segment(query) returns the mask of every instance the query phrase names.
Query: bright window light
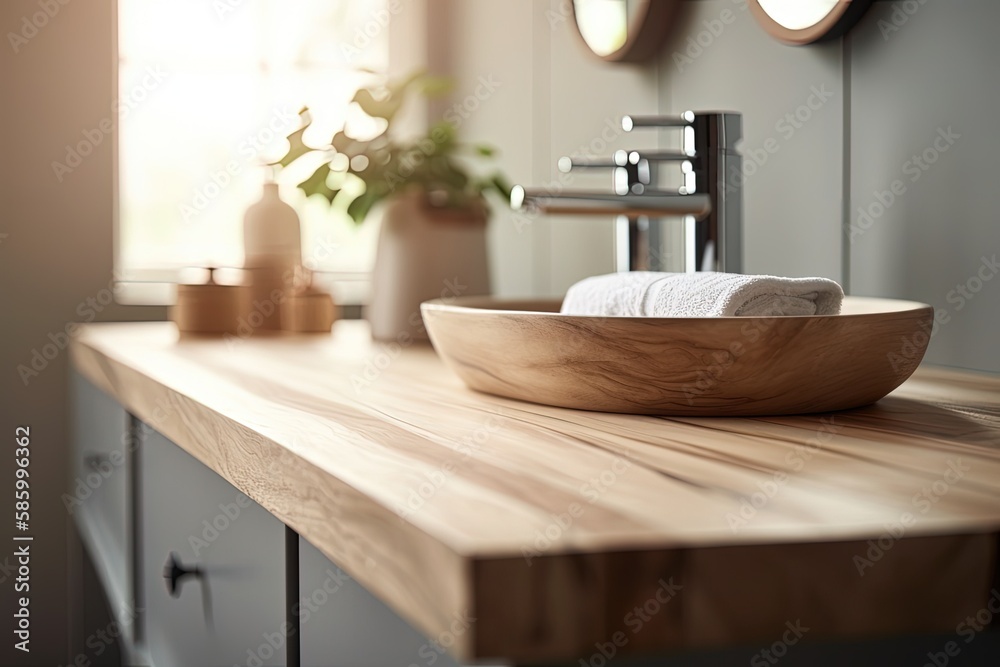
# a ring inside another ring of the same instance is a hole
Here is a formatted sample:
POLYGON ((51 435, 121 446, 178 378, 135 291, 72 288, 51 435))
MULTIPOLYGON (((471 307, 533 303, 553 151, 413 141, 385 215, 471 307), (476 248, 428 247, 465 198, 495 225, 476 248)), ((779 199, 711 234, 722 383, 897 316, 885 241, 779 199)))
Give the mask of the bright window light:
MULTIPOLYGON (((262 183, 270 169, 264 165, 285 153, 287 134, 299 126, 298 110, 308 105, 314 122, 305 140, 322 147, 350 114, 349 101, 358 86, 371 84, 387 68, 388 52, 385 0, 118 0, 119 69, 118 200, 117 269, 123 281, 169 279, 185 266, 233 267, 242 265, 242 220, 245 209, 260 196, 262 183)), ((324 200, 307 200, 293 185, 309 175, 286 172, 278 175, 283 198, 296 208, 302 221, 303 263, 319 271, 356 274, 371 271, 377 232, 374 225, 355 226, 342 210, 332 210, 324 200)))

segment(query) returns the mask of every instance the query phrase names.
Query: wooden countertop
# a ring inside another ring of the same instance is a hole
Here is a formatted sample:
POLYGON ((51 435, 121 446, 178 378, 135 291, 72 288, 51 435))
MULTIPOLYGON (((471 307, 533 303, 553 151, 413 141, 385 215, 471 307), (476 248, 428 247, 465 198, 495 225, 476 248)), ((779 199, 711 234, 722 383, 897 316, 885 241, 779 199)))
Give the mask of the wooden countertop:
POLYGON ((364 323, 340 322, 334 336, 256 337, 245 340, 183 339, 169 323, 87 325, 71 344, 75 367, 133 412, 287 523, 433 639, 454 631, 452 653, 460 659, 571 660, 624 631, 624 653, 772 637, 797 609, 825 608, 820 634, 839 635, 945 628, 992 577, 1000 515, 1000 378, 923 367, 888 398, 868 408, 826 415, 759 418, 662 418, 583 412, 518 402, 468 391, 427 346, 372 343, 364 323), (925 574, 917 561, 937 568, 949 602, 921 611, 897 595, 925 574), (753 614, 725 611, 723 599, 738 594, 753 595, 767 575, 767 601, 753 614), (642 634, 629 634, 628 609, 658 596, 666 612, 650 617, 642 634), (848 620, 835 613, 842 604, 872 606, 897 618, 848 620), (880 540, 882 554, 867 552, 869 540, 880 540), (477 620, 456 633, 463 613, 477 620), (670 582, 683 587, 661 595, 670 582), (710 614, 711 628, 697 620, 710 614))

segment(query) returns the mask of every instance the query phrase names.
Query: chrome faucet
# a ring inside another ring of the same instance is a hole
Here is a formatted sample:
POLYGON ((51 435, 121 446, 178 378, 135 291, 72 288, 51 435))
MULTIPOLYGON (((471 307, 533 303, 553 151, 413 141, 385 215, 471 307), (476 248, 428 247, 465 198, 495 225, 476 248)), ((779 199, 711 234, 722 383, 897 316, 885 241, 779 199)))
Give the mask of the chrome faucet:
POLYGON ((677 116, 624 116, 621 127, 628 132, 641 128, 679 128, 683 131, 681 151, 648 150, 616 151, 610 159, 562 157, 557 164, 561 172, 567 173, 575 169, 606 168, 612 170, 612 192, 588 190, 552 192, 513 186, 510 205, 517 210, 533 210, 549 214, 590 215, 616 215, 616 268, 620 270, 650 270, 651 247, 658 238, 650 219, 680 215, 684 221, 684 270, 689 271, 713 271, 740 272, 742 268, 742 158, 735 147, 742 137, 742 116, 737 112, 685 112, 677 116), (680 164, 684 184, 675 190, 662 190, 656 186, 659 164, 668 162, 680 164))

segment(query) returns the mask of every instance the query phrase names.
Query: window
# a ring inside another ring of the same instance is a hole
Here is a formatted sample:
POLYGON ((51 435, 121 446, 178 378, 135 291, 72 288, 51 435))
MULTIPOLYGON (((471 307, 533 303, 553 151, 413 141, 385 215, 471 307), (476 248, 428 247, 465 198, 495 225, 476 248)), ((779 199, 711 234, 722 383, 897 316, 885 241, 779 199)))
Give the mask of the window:
MULTIPOLYGON (((191 266, 233 267, 242 265, 242 214, 258 197, 270 168, 265 165, 285 153, 285 136, 299 126, 298 110, 310 106, 314 122, 305 140, 321 147, 350 116, 349 101, 356 89, 387 68, 388 53, 386 0, 118 0, 119 87, 117 271, 122 281, 175 281, 180 268, 191 266)), ((376 231, 372 225, 355 226, 342 210, 332 210, 324 200, 308 200, 293 186, 309 174, 286 171, 277 175, 283 198, 298 210, 302 223, 304 263, 312 268, 345 276, 361 276, 372 268, 376 231)))

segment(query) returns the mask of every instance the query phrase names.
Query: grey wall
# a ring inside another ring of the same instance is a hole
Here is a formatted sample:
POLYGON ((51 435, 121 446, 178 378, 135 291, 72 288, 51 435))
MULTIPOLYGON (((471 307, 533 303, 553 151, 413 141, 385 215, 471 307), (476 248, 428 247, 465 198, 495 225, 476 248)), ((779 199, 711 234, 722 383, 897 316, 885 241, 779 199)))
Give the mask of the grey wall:
POLYGON ((912 299, 935 305, 940 319, 926 359, 930 362, 999 372, 1000 280, 991 280, 1000 269, 989 262, 1000 249, 997 179, 1000 142, 993 117, 1000 95, 994 84, 1000 48, 990 29, 1000 18, 1000 4, 986 0, 938 0, 926 3, 877 2, 845 40, 801 48, 786 47, 768 38, 738 0, 687 2, 685 22, 660 61, 663 110, 720 106, 745 113, 744 161, 772 135, 780 147, 746 183, 746 265, 749 272, 789 275, 818 274, 842 280, 852 294, 912 299), (730 10, 734 18, 691 63, 674 57, 723 15, 730 10), (807 113, 800 107, 816 89, 830 97, 818 110, 807 113), (787 121, 787 113, 799 113, 799 127, 787 121), (928 163, 914 161, 926 151, 928 163))
MULTIPOLYGON (((107 301, 112 272, 112 151, 109 139, 104 141, 59 183, 50 164, 65 159, 66 145, 79 142, 85 129, 95 128, 104 119, 111 118, 114 84, 113 0, 48 4, 59 8, 48 20, 34 19, 43 26, 15 51, 7 33, 20 33, 40 10, 38 0, 6 0, 0 4, 0 77, 4 99, 0 111, 0 140, 4 153, 0 168, 0 269, 2 276, 0 310, 3 314, 2 363, 3 374, 2 433, 10 446, 16 425, 31 426, 31 551, 31 654, 15 653, 9 640, 0 644, 0 664, 45 665, 63 664, 69 656, 67 583, 68 516, 60 497, 68 485, 68 354, 60 349, 38 374, 24 383, 16 367, 30 364, 35 349, 40 352, 72 322, 93 314, 96 319, 126 319, 163 313, 87 304, 87 298, 107 301)), ((0 595, 5 637, 10 638, 14 593, 10 572, 0 568, 0 595)), ((13 450, 8 447, 0 460, 0 474, 9 512, 12 500, 13 450)), ((7 523, 3 533, 8 543, 14 526, 7 523)), ((13 551, 5 548, 0 555, 0 567, 13 551)), ((80 628, 81 639, 99 628, 80 628)))
MULTIPOLYGON (((819 275, 841 280, 852 294, 914 299, 935 305, 941 318, 926 358, 933 363, 1000 372, 1000 356, 994 343, 1000 323, 1000 280, 991 280, 998 269, 982 262, 1000 251, 995 180, 1000 143, 991 115, 997 107, 996 66, 1000 61, 1000 42, 990 35, 1000 16, 1000 3, 983 0, 937 0, 925 3, 878 2, 846 39, 805 47, 789 47, 772 40, 758 26, 742 0, 693 0, 685 2, 677 25, 656 61, 639 66, 603 63, 584 51, 570 24, 567 0, 453 3, 451 71, 460 82, 459 94, 468 94, 480 76, 492 73, 503 85, 462 124, 467 138, 495 142, 503 151, 502 164, 516 182, 558 186, 555 159, 594 142, 608 154, 617 147, 650 145, 650 134, 599 141, 606 122, 627 113, 676 112, 689 108, 738 110, 744 114, 745 198, 745 271, 793 276, 819 275), (926 171, 907 161, 933 147, 939 130, 946 134, 949 126, 957 137, 926 171), (876 195, 890 188, 897 178, 900 195, 880 212, 876 195), (875 218, 860 217, 857 209, 874 205, 875 218)), ((556 295, 578 278, 612 269, 611 220, 542 218, 526 222, 501 211, 492 228, 494 274, 502 295, 556 295)), ((607 177, 579 176, 561 186, 606 186, 607 177)))
MULTIPOLYGON (((459 83, 452 101, 471 110, 462 116, 461 131, 469 138, 493 144, 501 150, 500 164, 513 182, 551 187, 604 187, 610 180, 609 174, 561 175, 556 168, 557 157, 573 153, 608 154, 628 144, 617 124, 624 106, 635 113, 654 113, 658 106, 656 68, 615 69, 585 56, 578 39, 569 26, 568 6, 528 0, 501 3, 434 0, 435 6, 447 5, 451 20, 452 59, 442 65, 459 83), (483 79, 493 81, 492 91, 476 100, 476 91, 483 79)), ((494 282, 501 295, 561 295, 570 284, 591 274, 613 270, 612 256, 613 230, 608 220, 593 218, 554 218, 517 216, 497 205, 491 235, 494 282)))
POLYGON ((850 279, 854 293, 896 296, 934 304, 940 322, 928 355, 932 362, 1000 372, 1000 266, 995 263, 1000 250, 1000 136, 995 113, 1000 106, 997 67, 1000 62, 1000 45, 993 29, 1000 21, 1000 4, 989 0, 939 0, 921 5, 913 15, 904 13, 897 4, 881 3, 850 37, 851 124, 850 159, 850 235, 845 237, 849 247, 850 279))
POLYGON ((687 2, 679 25, 660 60, 661 110, 667 112, 689 109, 732 109, 744 115, 744 238, 745 272, 791 276, 819 275, 840 280, 842 149, 844 120, 841 48, 836 42, 797 50, 774 41, 756 23, 744 2, 731 0, 687 2))

